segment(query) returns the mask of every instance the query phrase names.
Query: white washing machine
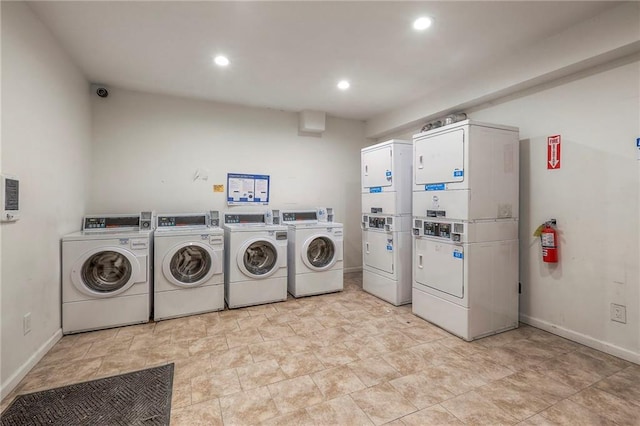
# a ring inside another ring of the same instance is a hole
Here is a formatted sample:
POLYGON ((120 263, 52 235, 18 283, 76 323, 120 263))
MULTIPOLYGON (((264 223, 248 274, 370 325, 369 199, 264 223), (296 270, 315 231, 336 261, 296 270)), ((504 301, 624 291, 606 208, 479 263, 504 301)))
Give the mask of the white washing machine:
MULTIPOLYGON (((223 270, 224 248, 224 232, 216 223, 212 226, 210 213, 201 213, 197 214, 157 214, 156 229, 154 236, 154 320, 159 320, 207 312, 217 311, 224 309, 224 287, 223 270)), ((213 220, 217 221, 216 214, 213 220)))
POLYGON ((334 292, 343 290, 343 225, 339 223, 318 221, 318 210, 303 210, 299 211, 282 211, 282 223, 288 226, 288 292, 295 297, 299 297, 334 292))
POLYGON ((225 272, 224 277, 226 302, 229 308, 235 308, 287 300, 287 227, 282 225, 267 224, 267 214, 254 213, 225 213, 223 226, 224 232, 225 254, 225 272))
POLYGON ((514 219, 503 219, 472 222, 454 221, 441 218, 422 217, 414 219, 413 313, 468 341, 518 327, 518 221, 514 219))
POLYGON ((362 218, 363 290, 396 306, 411 303, 412 292, 411 269, 411 218, 407 216, 386 216, 382 214, 364 214, 362 218))
POLYGON ((151 311, 152 215, 150 211, 141 214, 92 216, 83 217, 83 230, 62 237, 62 329, 64 334, 149 322, 151 311))

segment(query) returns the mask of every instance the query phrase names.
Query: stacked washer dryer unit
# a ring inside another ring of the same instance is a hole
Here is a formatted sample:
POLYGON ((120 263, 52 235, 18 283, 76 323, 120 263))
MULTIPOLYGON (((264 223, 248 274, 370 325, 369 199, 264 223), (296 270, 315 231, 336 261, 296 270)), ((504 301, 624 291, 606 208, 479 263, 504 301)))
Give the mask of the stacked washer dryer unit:
POLYGON ((287 211, 282 212, 282 223, 288 226, 288 291, 294 298, 339 291, 343 291, 343 224, 333 222, 332 209, 322 209, 287 211))
POLYGON ((245 213, 229 213, 224 213, 225 273, 224 279, 225 287, 225 299, 229 308, 235 308, 287 300, 287 227, 279 224, 279 214, 249 212, 245 213))
POLYGON ((159 320, 207 312, 217 311, 224 309, 224 287, 223 270, 224 248, 224 232, 219 226, 219 219, 217 210, 207 213, 185 214, 158 214, 156 221, 155 244, 154 303, 154 320, 159 320))
POLYGON ((411 302, 411 192, 412 142, 400 140, 391 140, 362 149, 361 154, 362 204, 362 222, 363 238, 362 242, 363 262, 363 290, 397 306, 411 302))
POLYGON ((414 211, 413 284, 413 313, 469 341, 481 337, 518 327, 518 261, 519 137, 517 128, 481 123, 466 120, 454 124, 414 135, 414 181, 413 204, 414 211))
POLYGON ((83 218, 82 230, 62 237, 62 331, 66 334, 148 322, 151 314, 152 251, 153 217, 152 211, 139 214, 121 215, 90 215, 83 218))

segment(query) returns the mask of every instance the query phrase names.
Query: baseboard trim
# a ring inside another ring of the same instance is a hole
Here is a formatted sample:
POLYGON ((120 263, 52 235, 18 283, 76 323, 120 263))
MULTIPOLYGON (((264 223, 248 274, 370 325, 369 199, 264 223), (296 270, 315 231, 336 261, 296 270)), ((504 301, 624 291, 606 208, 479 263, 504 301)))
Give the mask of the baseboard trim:
POLYGON ((0 385, 0 400, 2 400, 11 393, 20 382, 29 372, 44 356, 62 337, 62 329, 58 329, 43 345, 41 345, 35 353, 10 377, 5 382, 0 385))
POLYGON ((343 268, 345 274, 346 273, 351 273, 358 272, 362 272, 362 266, 358 266, 360 267, 353 267, 343 268))
POLYGON ((565 338, 606 353, 640 365, 640 353, 636 353, 612 344, 594 338, 590 336, 561 327, 543 320, 520 314, 520 321, 527 324, 565 338))

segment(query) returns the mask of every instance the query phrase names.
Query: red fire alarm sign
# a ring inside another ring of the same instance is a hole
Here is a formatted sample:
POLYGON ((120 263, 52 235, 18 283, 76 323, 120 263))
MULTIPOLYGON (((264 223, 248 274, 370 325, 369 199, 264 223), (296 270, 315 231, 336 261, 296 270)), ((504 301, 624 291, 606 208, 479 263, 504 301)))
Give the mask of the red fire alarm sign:
POLYGON ((547 169, 559 169, 561 165, 561 135, 555 135, 547 137, 547 169))

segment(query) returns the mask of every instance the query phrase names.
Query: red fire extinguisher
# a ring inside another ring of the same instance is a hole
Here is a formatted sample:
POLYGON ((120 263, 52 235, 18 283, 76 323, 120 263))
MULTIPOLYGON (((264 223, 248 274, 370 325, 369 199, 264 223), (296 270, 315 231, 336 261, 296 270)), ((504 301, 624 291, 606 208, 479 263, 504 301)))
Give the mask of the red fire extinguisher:
POLYGON ((558 263, 558 243, 557 232, 554 227, 556 224, 555 218, 551 220, 546 222, 541 227, 539 234, 541 239, 542 253, 542 258, 545 263, 558 263))

